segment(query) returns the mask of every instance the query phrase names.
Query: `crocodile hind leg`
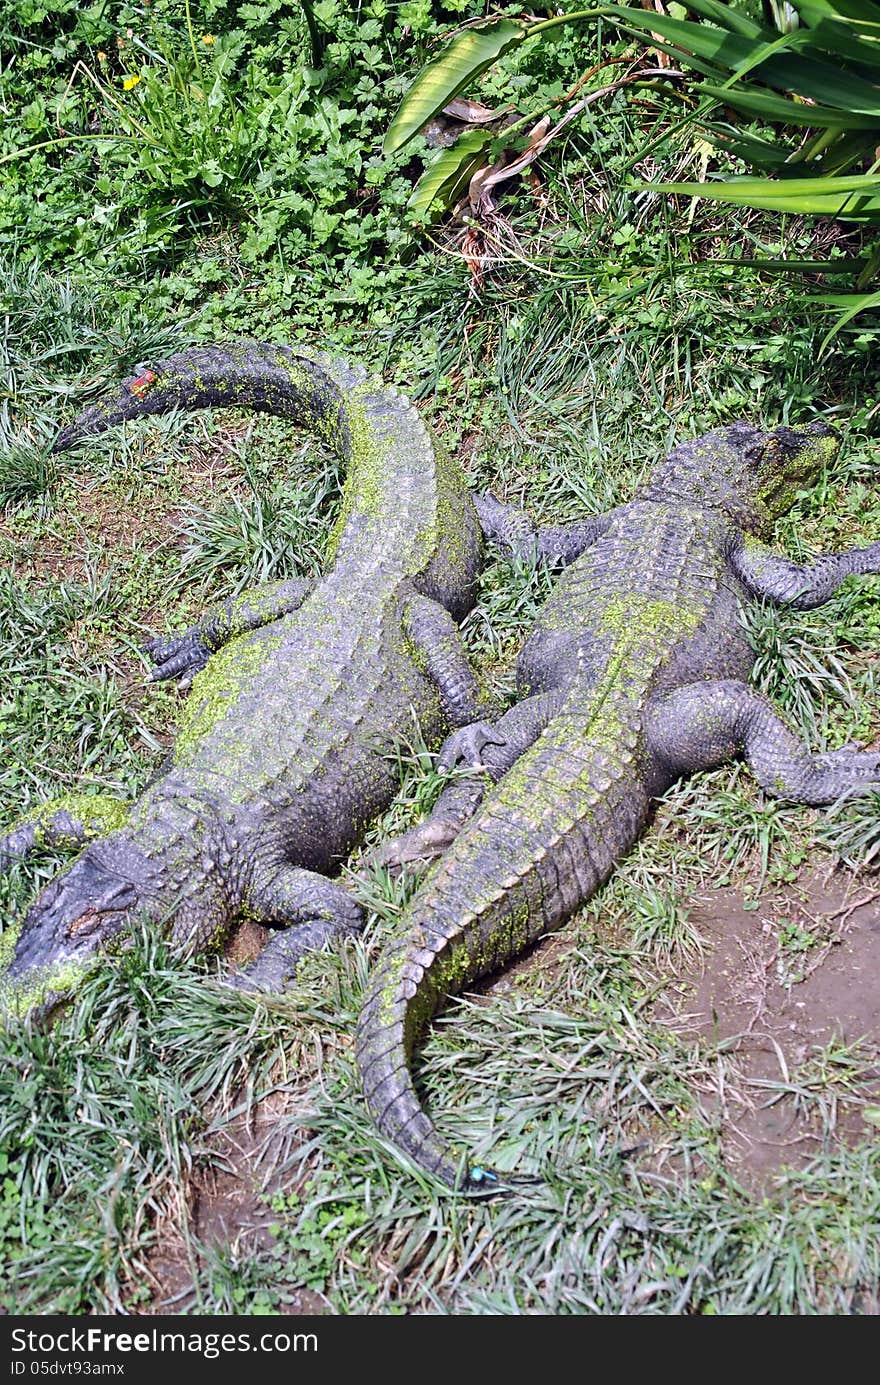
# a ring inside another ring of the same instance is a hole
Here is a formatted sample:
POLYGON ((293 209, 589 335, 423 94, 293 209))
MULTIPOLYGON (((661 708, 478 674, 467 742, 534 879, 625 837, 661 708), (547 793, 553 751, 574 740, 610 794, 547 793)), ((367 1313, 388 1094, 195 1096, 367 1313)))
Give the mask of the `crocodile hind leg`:
POLYGON ((715 767, 742 753, 764 791, 776 798, 816 806, 830 803, 841 797, 880 788, 880 752, 864 752, 848 749, 814 755, 765 698, 737 680, 720 680, 689 684, 675 691, 651 708, 646 727, 651 747, 674 776, 715 767))
POLYGON ((452 617, 444 607, 429 597, 415 593, 407 600, 403 613, 404 634, 415 648, 417 659, 439 690, 444 710, 449 724, 459 727, 499 712, 500 706, 483 685, 471 667, 464 649, 459 631, 452 617))
POLYGON ((482 771, 456 780, 441 793, 430 815, 424 822, 384 844, 375 857, 376 864, 395 870, 408 863, 426 862, 439 855, 448 847, 481 804, 488 787, 498 782, 541 733, 558 709, 560 698, 555 692, 546 692, 524 699, 492 724, 479 723, 459 729, 447 738, 438 757, 439 767, 450 769, 460 760, 482 771))
POLYGON ((148 681, 158 681, 180 676, 186 687, 197 671, 204 667, 209 657, 234 637, 266 625, 299 608, 316 585, 312 579, 290 579, 260 585, 211 609, 201 620, 180 634, 155 638, 143 645, 143 651, 149 654, 155 666, 148 681))
POLYGON ((123 826, 129 811, 127 806, 107 796, 72 795, 44 803, 33 813, 19 820, 8 833, 0 837, 0 870, 5 870, 15 861, 23 859, 45 846, 80 847, 123 826))
POLYGON ((297 965, 304 956, 362 928, 365 920, 362 909, 340 885, 315 872, 290 866, 281 871, 267 886, 251 889, 247 898, 248 915, 257 921, 282 930, 272 937, 257 958, 228 980, 236 989, 266 992, 283 992, 294 977, 297 965))

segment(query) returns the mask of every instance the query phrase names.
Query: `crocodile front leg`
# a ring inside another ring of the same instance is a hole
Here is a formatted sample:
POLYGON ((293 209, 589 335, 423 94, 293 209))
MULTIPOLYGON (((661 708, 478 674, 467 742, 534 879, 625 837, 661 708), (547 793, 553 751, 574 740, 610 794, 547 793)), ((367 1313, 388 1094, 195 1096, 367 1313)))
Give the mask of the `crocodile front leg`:
POLYGON ((397 871, 405 864, 430 861, 446 849, 481 805, 487 789, 499 781, 515 762, 537 739, 559 708, 561 695, 554 691, 526 698, 508 711, 493 724, 478 723, 455 732, 445 742, 438 757, 438 764, 449 770, 461 759, 483 772, 459 778, 442 791, 429 817, 422 823, 384 844, 374 859, 378 865, 397 871), (477 754, 471 754, 475 744, 470 734, 479 731, 477 754))
POLYGON ((203 619, 178 635, 159 637, 146 643, 143 648, 156 665, 149 676, 149 681, 159 681, 183 675, 186 683, 206 664, 209 657, 233 638, 266 625, 298 609, 314 589, 314 579, 288 579, 258 586, 211 609, 203 619))
POLYGON ((528 561, 541 556, 553 566, 568 566, 606 532, 618 512, 614 510, 563 525, 536 527, 526 513, 497 500, 494 496, 488 494, 474 496, 475 507, 485 537, 496 543, 511 556, 528 561))
POLYGON ((460 727, 498 713, 499 705, 480 681, 471 667, 463 646, 458 628, 448 610, 430 598, 417 593, 407 600, 403 613, 404 634, 415 649, 416 658, 439 690, 444 711, 450 725, 460 727))
POLYGON ((48 801, 26 817, 19 820, 8 833, 0 837, 0 870, 6 870, 15 860, 22 860, 45 846, 80 847, 121 827, 127 819, 129 810, 127 806, 105 795, 73 795, 48 801))
POLYGON ((249 890, 246 906, 248 914, 257 921, 283 930, 272 937, 257 958, 229 979, 229 984, 240 990, 282 993, 294 976, 299 961, 307 954, 360 930, 365 922, 363 911, 341 886, 318 873, 288 866, 264 886, 249 890))
POLYGON ((773 797, 813 806, 828 804, 845 795, 880 789, 880 753, 845 750, 813 755, 766 699, 737 680, 720 680, 690 684, 675 691, 651 708, 646 726, 650 747, 673 776, 713 768, 742 753, 763 789, 773 797))
POLYGON ((848 576, 880 573, 880 542, 864 547, 822 557, 810 564, 799 565, 774 554, 770 549, 750 541, 733 555, 730 566, 751 592, 775 602, 788 604, 797 609, 813 609, 828 600, 848 576))

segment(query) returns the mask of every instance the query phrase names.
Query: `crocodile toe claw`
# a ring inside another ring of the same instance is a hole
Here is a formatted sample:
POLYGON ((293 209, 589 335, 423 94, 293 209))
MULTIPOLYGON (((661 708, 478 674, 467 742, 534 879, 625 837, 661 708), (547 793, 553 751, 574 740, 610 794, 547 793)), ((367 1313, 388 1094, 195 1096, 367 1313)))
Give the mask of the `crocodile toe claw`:
POLYGON ((193 629, 176 638, 154 640, 143 646, 143 651, 151 656, 154 666, 147 680, 154 683, 179 677, 181 689, 188 687, 194 675, 207 663, 210 653, 197 630, 193 629))
POLYGON ((505 740, 488 722, 475 722, 452 733, 441 748, 438 758, 438 768, 447 772, 461 762, 473 768, 483 768, 482 750, 488 745, 504 746, 505 740))

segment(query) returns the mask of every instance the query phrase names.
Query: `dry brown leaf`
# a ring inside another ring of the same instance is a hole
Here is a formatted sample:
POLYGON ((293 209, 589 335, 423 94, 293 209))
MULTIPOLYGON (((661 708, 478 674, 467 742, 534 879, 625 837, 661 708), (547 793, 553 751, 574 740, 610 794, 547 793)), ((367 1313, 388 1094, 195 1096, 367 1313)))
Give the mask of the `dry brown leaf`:
POLYGON ((478 102, 464 98, 456 98, 443 108, 443 114, 472 125, 481 125, 491 123, 494 119, 498 119, 514 110, 510 105, 493 110, 478 102))

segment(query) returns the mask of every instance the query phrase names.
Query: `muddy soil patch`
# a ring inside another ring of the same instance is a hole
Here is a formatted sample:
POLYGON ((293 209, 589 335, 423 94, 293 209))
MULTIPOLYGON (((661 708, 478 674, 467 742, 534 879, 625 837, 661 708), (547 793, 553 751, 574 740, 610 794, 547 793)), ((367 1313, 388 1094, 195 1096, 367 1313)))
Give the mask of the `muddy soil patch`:
POLYGON ((822 1148, 876 1137, 880 1080, 880 883, 836 873, 803 875, 796 885, 763 896, 756 907, 734 888, 720 888, 694 898, 690 914, 705 942, 703 961, 680 975, 654 1006, 654 1018, 681 1033, 718 1042, 733 1057, 735 1076, 703 1099, 721 1120, 723 1147, 735 1174, 757 1192, 765 1192, 778 1170, 802 1166, 822 1148))
MULTIPOLYGON (((157 1230, 157 1242, 144 1260, 144 1276, 150 1288, 150 1303, 137 1311, 148 1314, 167 1314, 199 1310, 196 1281, 204 1275, 207 1260, 215 1253, 230 1263, 242 1263, 273 1252, 277 1241, 272 1226, 279 1218, 268 1202, 268 1195, 278 1190, 291 1191, 290 1180, 268 1173, 276 1164, 272 1134, 283 1114, 286 1094, 278 1093, 257 1106, 249 1119, 234 1119, 211 1139, 217 1163, 208 1168, 194 1168, 180 1197, 184 1213, 157 1230)), ((286 1271, 284 1297, 277 1310, 286 1315, 315 1315, 330 1312, 326 1298, 308 1287, 290 1287, 293 1276, 286 1271)), ((247 1304, 240 1304, 241 1311, 248 1312, 247 1304)))
MULTIPOLYGON (((216 1252, 237 1263, 273 1251, 277 1240, 272 1227, 279 1217, 269 1204, 269 1196, 276 1191, 288 1193, 298 1185, 289 1173, 274 1171, 286 1167, 283 1118, 297 1102, 297 1094, 280 1090, 256 1104, 248 1116, 235 1117, 209 1137, 213 1162, 208 1166, 197 1164, 188 1174, 174 1218, 157 1227, 157 1239, 144 1264, 144 1276, 150 1288, 149 1304, 140 1312, 160 1314, 194 1311, 197 1307, 196 1281, 204 1271, 206 1258, 216 1252)), ((268 929, 247 920, 236 929, 225 950, 225 962, 234 972, 258 956, 269 936, 268 929)), ((307 1287, 289 1289, 289 1275, 279 1312, 290 1315, 327 1314, 329 1307, 322 1295, 307 1287)))
MULTIPOLYGON (((85 472, 71 475, 54 512, 34 520, 33 532, 0 513, 0 545, 15 557, 18 573, 35 582, 81 581, 87 567, 94 566, 99 573, 111 562, 115 571, 123 571, 137 549, 183 546, 181 528, 193 504, 212 505, 217 497, 246 496, 249 489, 233 447, 246 430, 241 426, 221 429, 205 441, 195 440, 177 456, 174 467, 121 473, 112 484, 85 472)), ((145 606, 136 613, 145 620, 153 608, 145 606)))

